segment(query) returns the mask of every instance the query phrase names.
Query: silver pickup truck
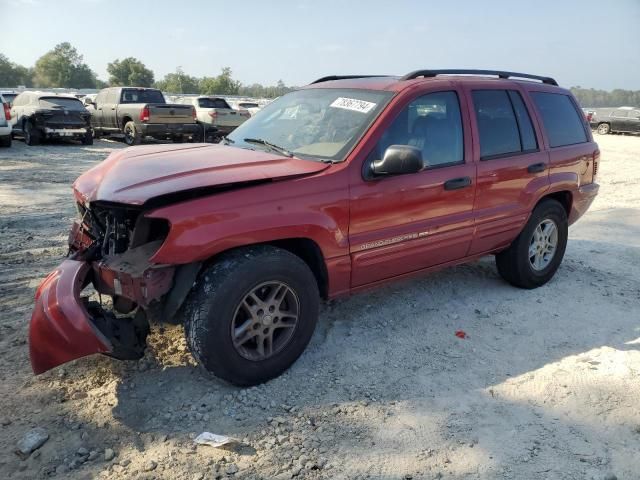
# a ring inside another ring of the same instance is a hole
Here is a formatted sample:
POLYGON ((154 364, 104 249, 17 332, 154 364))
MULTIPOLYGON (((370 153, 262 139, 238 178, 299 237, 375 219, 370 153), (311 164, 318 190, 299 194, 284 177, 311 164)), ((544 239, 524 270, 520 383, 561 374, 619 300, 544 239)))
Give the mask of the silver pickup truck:
POLYGON ((129 145, 139 145, 146 135, 157 139, 169 139, 175 142, 181 142, 186 140, 199 141, 201 137, 201 128, 196 121, 195 109, 189 105, 167 104, 162 92, 156 89, 128 87, 110 87, 100 91, 93 102, 88 106, 91 113, 91 125, 96 136, 115 133, 123 133, 125 142, 129 145))

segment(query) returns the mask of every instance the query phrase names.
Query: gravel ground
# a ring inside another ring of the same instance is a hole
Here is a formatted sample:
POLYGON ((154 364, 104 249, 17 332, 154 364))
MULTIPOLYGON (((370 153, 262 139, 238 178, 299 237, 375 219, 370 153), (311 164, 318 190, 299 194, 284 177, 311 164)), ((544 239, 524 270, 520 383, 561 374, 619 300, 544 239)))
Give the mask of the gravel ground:
POLYGON ((640 137, 598 136, 602 152, 600 176, 601 192, 590 212, 572 228, 565 260, 552 282, 534 291, 517 290, 499 280, 492 258, 325 304, 313 340, 304 355, 285 375, 257 388, 239 389, 224 384, 195 367, 179 327, 153 330, 147 355, 141 362, 122 362, 99 356, 79 360, 35 378, 28 363, 27 330, 36 285, 64 257, 67 231, 74 213, 69 185, 76 176, 122 145, 101 140, 91 147, 61 144, 27 148, 20 140, 0 154, 0 478, 27 479, 51 477, 81 479, 161 478, 174 479, 409 479, 640 479, 640 350, 640 137), (233 436, 241 443, 223 449, 194 444, 193 437, 204 431, 233 436), (18 443, 33 429, 30 439, 45 443, 29 455, 17 455, 18 443), (467 332, 465 340, 454 336, 458 329, 467 332))

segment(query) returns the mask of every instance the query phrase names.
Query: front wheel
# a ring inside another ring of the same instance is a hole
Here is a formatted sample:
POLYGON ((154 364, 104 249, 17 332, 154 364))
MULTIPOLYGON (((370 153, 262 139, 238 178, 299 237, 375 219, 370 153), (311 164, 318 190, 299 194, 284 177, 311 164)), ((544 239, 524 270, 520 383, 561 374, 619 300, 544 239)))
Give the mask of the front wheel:
POLYGON ((597 133, 601 135, 605 135, 610 133, 610 125, 606 123, 602 123, 598 125, 597 129, 597 133))
POLYGON ((522 288, 531 289, 539 287, 548 282, 554 275, 563 259, 568 237, 568 223, 566 211, 560 203, 552 199, 545 199, 534 210, 523 230, 508 248, 496 255, 496 262, 499 274, 507 281, 513 285, 522 288))
POLYGON ((288 251, 268 246, 256 246, 238 249, 222 255, 216 262, 202 273, 186 300, 183 312, 186 338, 192 353, 198 362, 215 375, 235 385, 248 386, 262 383, 283 373, 301 355, 312 336, 317 321, 319 304, 318 285, 312 272, 304 261, 288 251))

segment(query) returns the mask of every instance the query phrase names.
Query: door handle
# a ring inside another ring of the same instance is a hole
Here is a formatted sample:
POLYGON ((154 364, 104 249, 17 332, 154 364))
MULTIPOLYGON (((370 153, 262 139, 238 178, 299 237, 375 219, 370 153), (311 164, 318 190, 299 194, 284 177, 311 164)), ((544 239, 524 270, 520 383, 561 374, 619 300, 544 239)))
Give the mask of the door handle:
POLYGON ((528 166, 527 171, 530 173, 538 173, 543 172, 546 168, 546 164, 544 163, 535 163, 537 164, 532 164, 528 166))
POLYGON ((463 188, 467 187, 471 185, 471 177, 461 177, 459 178, 452 179, 444 182, 444 190, 454 190, 463 188))

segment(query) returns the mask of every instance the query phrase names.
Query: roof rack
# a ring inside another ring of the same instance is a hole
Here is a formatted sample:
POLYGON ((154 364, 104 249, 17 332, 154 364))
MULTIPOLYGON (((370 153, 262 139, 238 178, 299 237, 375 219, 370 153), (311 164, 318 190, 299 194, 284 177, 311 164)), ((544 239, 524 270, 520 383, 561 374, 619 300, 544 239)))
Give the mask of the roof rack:
POLYGON ((421 77, 435 77, 439 75, 494 75, 500 78, 505 79, 514 77, 519 78, 537 80, 541 81, 543 83, 557 86, 558 84, 554 78, 521 73, 504 71, 492 70, 458 69, 442 69, 440 70, 419 70, 411 72, 402 77, 401 80, 409 80, 421 77))
POLYGON ((311 84, 321 83, 323 82, 336 80, 351 79, 365 78, 382 77, 387 77, 387 75, 333 75, 329 76, 322 77, 310 83, 311 84))

